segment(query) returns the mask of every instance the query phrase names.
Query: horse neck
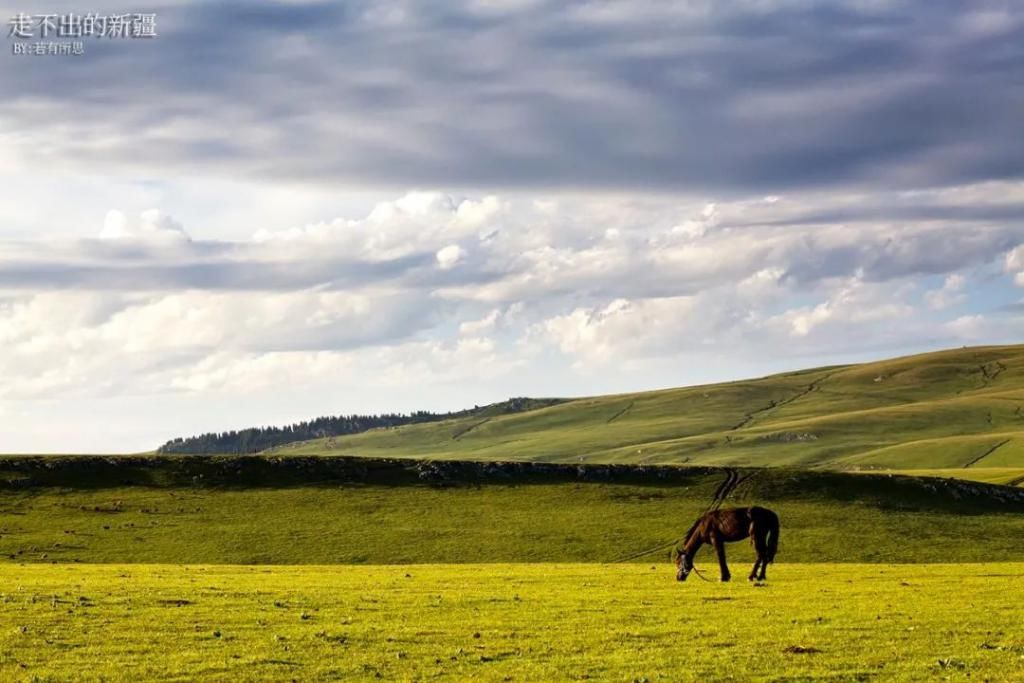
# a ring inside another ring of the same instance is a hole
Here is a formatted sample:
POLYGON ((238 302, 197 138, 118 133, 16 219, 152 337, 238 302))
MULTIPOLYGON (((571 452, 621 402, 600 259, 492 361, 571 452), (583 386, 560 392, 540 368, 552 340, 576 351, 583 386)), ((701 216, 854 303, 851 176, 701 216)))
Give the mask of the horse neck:
POLYGON ((702 525, 698 523, 692 530, 683 547, 683 551, 688 555, 692 557, 703 544, 703 540, 702 525))

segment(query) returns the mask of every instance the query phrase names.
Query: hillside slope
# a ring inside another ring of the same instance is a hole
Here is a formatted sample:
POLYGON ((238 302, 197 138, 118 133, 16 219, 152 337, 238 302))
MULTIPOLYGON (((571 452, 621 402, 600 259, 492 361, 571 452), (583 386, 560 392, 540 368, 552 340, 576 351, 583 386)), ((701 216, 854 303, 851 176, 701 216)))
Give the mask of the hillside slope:
POLYGON ((518 414, 464 418, 285 445, 273 451, 279 454, 340 454, 383 457, 580 462, 674 463, 744 466, 793 466, 842 469, 899 470, 1003 468, 1002 482, 1014 482, 1024 471, 1024 446, 1024 345, 956 349, 857 365, 818 368, 743 381, 632 394, 584 398, 518 414))

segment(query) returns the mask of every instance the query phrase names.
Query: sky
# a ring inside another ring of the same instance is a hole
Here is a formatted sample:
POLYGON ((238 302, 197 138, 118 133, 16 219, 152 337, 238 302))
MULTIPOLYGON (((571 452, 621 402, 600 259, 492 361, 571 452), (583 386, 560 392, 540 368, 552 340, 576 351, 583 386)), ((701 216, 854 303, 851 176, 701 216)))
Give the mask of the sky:
MULTIPOLYGON (((300 420, 327 414, 459 409, 519 396, 578 396, 689 385, 959 346, 1021 342, 1024 319, 1024 5, 1014 2, 920 0, 550 1, 544 0, 160 1, 141 4, 30 2, 31 13, 154 13, 155 38, 82 37, 82 55, 15 55, 18 39, 7 22, 0 64, 0 452, 139 452, 176 436, 300 420)), ((4 22, 30 10, 0 2, 4 22)))

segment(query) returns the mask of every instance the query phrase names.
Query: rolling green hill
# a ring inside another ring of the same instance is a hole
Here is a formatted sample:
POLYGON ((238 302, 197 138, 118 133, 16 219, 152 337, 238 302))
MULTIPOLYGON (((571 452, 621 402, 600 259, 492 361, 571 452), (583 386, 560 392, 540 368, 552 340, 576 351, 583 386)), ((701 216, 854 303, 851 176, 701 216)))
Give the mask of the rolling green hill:
POLYGON ((960 476, 988 480, 992 477, 966 471, 1000 468, 1000 483, 1024 481, 1024 345, 957 349, 856 365, 818 368, 743 381, 639 393, 576 399, 548 407, 510 415, 481 415, 291 444, 274 449, 273 453, 452 459, 694 464, 722 466, 788 466, 850 470, 965 470, 960 476))

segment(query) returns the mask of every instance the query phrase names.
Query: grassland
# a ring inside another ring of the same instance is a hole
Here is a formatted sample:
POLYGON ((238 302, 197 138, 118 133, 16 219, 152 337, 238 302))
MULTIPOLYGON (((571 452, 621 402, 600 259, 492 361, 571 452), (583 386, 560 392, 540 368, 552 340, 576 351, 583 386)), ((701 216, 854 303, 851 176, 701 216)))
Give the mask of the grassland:
POLYGON ((0 565, 0 677, 4 680, 434 680, 532 681, 542 680, 707 681, 1019 680, 1024 676, 1023 565, 782 565, 772 568, 767 585, 674 582, 669 570, 641 565, 488 565, 339 566, 272 567, 123 565, 0 565))
MULTIPOLYGON (((332 564, 528 562, 604 562, 677 539, 712 500, 726 473, 702 468, 589 468, 519 465, 526 470, 495 471, 480 481, 474 464, 424 463, 436 479, 425 483, 411 463, 332 459, 310 463, 374 466, 361 482, 314 482, 325 470, 302 471, 307 461, 285 458, 271 471, 260 458, 251 459, 255 473, 233 459, 174 461, 144 458, 149 468, 66 462, 68 471, 47 459, 32 464, 43 470, 20 469, 19 489, 0 492, 0 558, 18 562, 332 564), (198 484, 189 484, 197 471, 206 472, 198 484), (176 470, 185 461, 199 469, 176 470)), ((744 479, 724 503, 768 505, 780 513, 783 525, 780 562, 941 562, 1024 561, 1024 496, 1012 489, 906 477, 767 469, 740 472, 744 479)), ((740 543, 729 553, 738 561, 750 561, 750 547, 740 543)), ((637 561, 665 561, 660 552, 637 561)))
POLYGON ((938 470, 1004 468, 1024 468, 1024 346, 964 348, 859 365, 820 368, 731 383, 580 399, 528 412, 509 415, 478 415, 452 420, 297 443, 274 450, 279 454, 344 454, 381 457, 572 462, 684 463, 723 466, 789 466, 854 470, 938 470))

